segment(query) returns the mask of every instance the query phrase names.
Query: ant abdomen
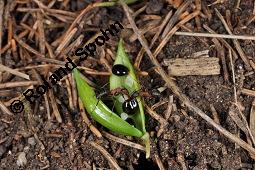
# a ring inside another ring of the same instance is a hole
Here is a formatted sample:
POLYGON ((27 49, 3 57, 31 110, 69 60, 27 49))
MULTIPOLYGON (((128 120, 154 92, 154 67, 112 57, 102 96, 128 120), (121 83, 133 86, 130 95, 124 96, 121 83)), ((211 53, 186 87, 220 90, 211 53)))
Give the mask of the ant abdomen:
POLYGON ((135 114, 139 108, 138 101, 137 102, 136 98, 132 98, 134 99, 124 101, 124 104, 123 102, 122 107, 123 111, 129 115, 135 114))

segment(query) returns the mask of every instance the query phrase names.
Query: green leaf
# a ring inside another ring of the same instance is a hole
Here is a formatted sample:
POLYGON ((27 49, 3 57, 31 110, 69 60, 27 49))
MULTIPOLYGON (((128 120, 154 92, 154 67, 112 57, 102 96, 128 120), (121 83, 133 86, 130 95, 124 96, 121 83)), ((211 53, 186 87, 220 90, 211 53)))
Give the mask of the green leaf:
MULTIPOLYGON (((125 66, 129 69, 129 74, 125 76, 117 76, 113 74, 111 74, 110 79, 110 90, 113 90, 117 88, 124 88, 128 90, 129 94, 131 94, 136 91, 139 91, 141 87, 136 77, 135 71, 129 59, 128 55, 127 55, 123 46, 123 41, 121 38, 118 45, 118 47, 116 59, 114 63, 114 65, 119 64, 121 64, 125 66)), ((150 147, 149 136, 145 128, 145 118, 144 114, 143 101, 141 97, 140 96, 136 98, 138 102, 139 108, 139 110, 130 117, 134 122, 136 128, 143 132, 144 136, 141 138, 143 139, 146 146, 146 154, 148 158, 150 147)), ((118 114, 119 114, 123 113, 122 104, 124 101, 122 94, 114 97, 115 108, 118 114)))
POLYGON ((75 68, 73 72, 76 83, 79 96, 81 99, 87 111, 95 121, 96 121, 105 127, 114 132, 124 135, 139 137, 143 137, 143 133, 139 130, 131 125, 127 122, 122 119, 116 114, 109 109, 101 100, 97 98, 95 93, 92 87, 89 86, 87 82, 83 79, 81 78, 80 73, 76 68, 75 68))

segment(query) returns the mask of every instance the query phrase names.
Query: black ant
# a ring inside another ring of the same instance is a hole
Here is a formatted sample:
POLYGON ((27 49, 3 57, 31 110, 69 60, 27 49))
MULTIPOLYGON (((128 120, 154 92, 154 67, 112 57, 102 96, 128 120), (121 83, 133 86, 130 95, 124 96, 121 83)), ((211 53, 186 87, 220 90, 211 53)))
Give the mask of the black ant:
MULTIPOLYGON (((129 69, 125 66, 121 64, 115 64, 112 68, 112 73, 117 76, 123 76, 128 75, 129 71, 129 69)), ((110 92, 110 95, 113 96, 117 96, 119 94, 124 94, 128 95, 128 91, 126 89, 122 88, 117 88, 115 89, 110 92)), ((108 83, 106 84, 102 87, 100 88, 104 89, 102 92, 97 95, 97 99, 99 99, 103 97, 104 96, 108 94, 109 94, 109 91, 108 91, 103 88, 108 84, 110 83, 108 83)), ((98 101, 96 105, 97 107, 97 105, 99 101, 99 100, 98 101)))
MULTIPOLYGON (((150 97, 152 96, 147 92, 142 92, 139 90, 134 92, 129 96, 129 98, 124 101, 122 105, 122 107, 123 111, 129 115, 133 114, 131 113, 136 113, 136 112, 139 107, 138 102, 136 98, 139 96, 143 96, 150 97)), ((112 73, 117 76, 125 76, 129 74, 129 70, 126 66, 119 64, 115 64, 112 69, 112 73)), ((123 92, 123 88, 122 90, 118 89, 115 89, 119 92, 123 92)), ((115 94, 113 95, 118 95, 116 94, 115 94)), ((124 96, 123 97, 124 99, 124 96)))
MULTIPOLYGON (((103 91, 96 95, 96 97, 98 100, 95 107, 98 105, 99 101, 99 99, 100 99, 107 95, 111 98, 110 99, 112 99, 112 97, 119 95, 119 94, 122 95, 123 99, 125 99, 124 95, 129 96, 129 93, 127 89, 120 87, 117 88, 110 91, 103 88, 108 84, 110 83, 108 83, 101 87, 103 89, 103 91)), ((105 98, 106 100, 110 98, 105 98)))
MULTIPOLYGON (((118 95, 121 94, 124 100, 125 100, 122 105, 122 108, 125 113, 129 115, 135 114, 139 107, 138 102, 136 98, 139 96, 151 97, 151 95, 147 92, 142 92, 141 90, 135 91, 130 95, 127 89, 120 87, 110 91, 105 90, 99 94, 97 96, 98 99, 106 95, 107 94, 113 97, 118 95), (126 100, 124 96, 124 95, 129 96, 126 100)), ((129 74, 129 69, 125 66, 121 64, 115 64, 112 68, 112 73, 117 76, 125 76, 129 74)), ((99 101, 99 99, 96 105, 96 107, 99 101)), ((104 85, 104 86, 102 88, 106 86, 104 85)))
POLYGON ((129 115, 130 115, 136 112, 139 107, 138 102, 136 98, 136 97, 140 96, 144 94, 145 93, 137 91, 133 92, 130 96, 128 90, 124 88, 120 87, 119 87, 115 89, 110 91, 110 92, 105 90, 97 95, 98 101, 96 105, 96 107, 98 103, 100 98, 108 94, 109 96, 113 97, 118 95, 122 95, 122 96, 124 100, 123 105, 122 103, 122 108, 125 113, 129 115), (125 95, 129 97, 126 99, 125 95))

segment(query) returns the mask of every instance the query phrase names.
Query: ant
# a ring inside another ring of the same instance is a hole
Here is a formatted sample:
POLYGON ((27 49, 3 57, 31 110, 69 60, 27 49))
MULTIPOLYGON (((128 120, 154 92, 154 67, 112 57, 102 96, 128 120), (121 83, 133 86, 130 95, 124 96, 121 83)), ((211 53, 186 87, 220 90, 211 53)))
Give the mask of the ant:
MULTIPOLYGON (((132 93, 130 96, 129 93, 127 89, 120 87, 119 87, 115 89, 110 91, 105 90, 99 94, 97 96, 98 99, 108 94, 113 97, 118 95, 121 94, 124 100, 122 107, 123 111, 129 115, 136 113, 139 107, 138 102, 136 98, 140 96, 147 97, 151 97, 151 95, 147 92, 142 92, 141 89, 133 92, 132 93), (127 99, 123 96, 125 95, 129 97, 127 99)), ((121 64, 115 64, 112 68, 112 73, 117 76, 127 76, 129 73, 129 69, 125 66, 121 64)), ((101 87, 104 88, 108 83, 101 87)), ((96 105, 97 106, 98 102, 96 105)), ((99 103, 99 100, 98 101, 99 103)))
MULTIPOLYGON (((113 99, 111 98, 120 94, 121 96, 122 94, 123 99, 125 99, 124 95, 129 96, 129 93, 127 89, 120 87, 117 88, 110 91, 103 88, 108 84, 110 83, 108 83, 106 84, 102 87, 100 87, 104 90, 103 91, 96 95, 96 97, 98 100, 95 107, 97 106, 100 100, 98 99, 100 99, 107 95, 110 96, 110 99, 113 99)), ((109 99, 109 98, 106 98, 106 100, 109 99)), ((113 108, 112 109, 113 111, 113 108)))
MULTIPOLYGON (((115 64, 112 68, 112 73, 117 76, 124 76, 129 74, 129 69, 125 66, 121 64, 115 64)), ((110 95, 113 96, 117 96, 119 94, 124 94, 128 95, 128 91, 125 89, 120 87, 115 89, 111 91, 110 90, 110 95)), ((100 88, 104 89, 102 92, 97 95, 97 99, 99 99, 108 94, 109 94, 109 91, 105 90, 104 87, 110 83, 107 83, 100 88)), ((96 105, 98 104, 99 100, 98 101, 96 105)))
POLYGON ((149 95, 148 93, 146 94, 143 92, 141 92, 137 91, 133 92, 130 96, 128 90, 124 88, 120 87, 119 87, 115 89, 110 91, 104 91, 97 95, 98 101, 96 105, 96 107, 99 101, 99 98, 103 97, 104 95, 108 94, 112 97, 119 95, 123 95, 122 96, 124 100, 123 105, 122 103, 122 108, 125 113, 129 115, 133 114, 134 113, 138 110, 139 106, 136 97, 140 96, 144 96, 144 93, 147 97, 149 95), (126 97, 124 96, 128 96, 128 98, 126 97))
MULTIPOLYGON (((136 113, 139 107, 138 102, 136 98, 139 96, 147 97, 151 97, 151 95, 147 92, 142 92, 141 89, 140 90, 132 92, 128 99, 127 99, 123 102, 122 107, 123 111, 129 115, 136 113)), ((117 64, 112 67, 112 73, 117 76, 127 76, 129 73, 129 69, 125 66, 121 64, 117 64)), ((117 92, 123 92, 123 89, 116 89, 117 92)), ((155 91, 153 89, 153 93, 157 95, 155 91)), ((113 94, 116 95, 118 94, 113 94)), ((124 96, 123 97, 125 100, 124 96)))

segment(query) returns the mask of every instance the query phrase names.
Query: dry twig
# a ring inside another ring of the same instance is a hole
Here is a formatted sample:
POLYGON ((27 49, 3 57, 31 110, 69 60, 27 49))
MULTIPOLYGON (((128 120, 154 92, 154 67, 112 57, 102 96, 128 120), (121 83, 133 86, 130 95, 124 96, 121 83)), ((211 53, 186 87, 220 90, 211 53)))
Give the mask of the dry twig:
POLYGON ((5 104, 0 101, 0 107, 3 112, 3 113, 7 113, 9 115, 13 115, 12 111, 11 113, 10 110, 4 105, 5 104))
POLYGON ((226 59, 225 54, 225 50, 220 43, 216 38, 213 38, 212 40, 214 43, 216 47, 217 53, 217 58, 218 56, 221 60, 222 65, 223 69, 223 75, 225 83, 228 83, 229 81, 229 72, 228 74, 226 59))
POLYGON ((255 40, 255 36, 245 35, 232 35, 234 34, 230 35, 224 34, 208 33, 204 33, 190 32, 177 32, 179 31, 175 32, 175 35, 189 36, 200 37, 215 38, 233 39, 248 40, 253 40, 253 41, 255 40))
POLYGON ((141 145, 127 140, 120 138, 119 138, 108 133, 104 131, 103 130, 102 134, 109 139, 121 144, 128 146, 132 148, 138 149, 144 151, 145 151, 145 147, 141 145))
POLYGON ((12 82, 4 83, 0 84, 0 89, 8 88, 19 87, 34 85, 38 85, 40 83, 37 81, 15 81, 17 82, 12 82))
MULTIPOLYGON (((249 61, 247 57, 243 51, 241 47, 239 42, 235 39, 234 38, 233 42, 241 58, 245 64, 248 68, 249 69, 251 67, 249 61)), ((232 32, 229 27, 227 23, 224 18, 216 8, 215 10, 217 15, 223 24, 225 28, 230 35, 233 35, 232 32)))
MULTIPOLYGON (((2 40, 3 34, 2 36, 3 30, 3 15, 4 5, 4 1, 2 0, 0 0, 0 64, 2 64, 2 57, 1 56, 2 52, 1 54, 2 44, 2 40)), ((2 82, 2 73, 0 73, 0 82, 2 82)))
POLYGON ((253 136, 255 137, 255 100, 253 100, 250 113, 250 129, 253 136))
POLYGON ((157 164, 160 170, 165 170, 165 169, 162 162, 157 154, 154 156, 157 164))
MULTIPOLYGON (((172 15, 172 11, 168 11, 170 12, 167 14, 159 28, 159 29, 155 35, 154 36, 150 44, 150 47, 151 49, 158 38, 163 29, 171 17, 172 15)), ((145 50, 142 48, 139 52, 136 58, 135 63, 136 64, 134 64, 136 68, 139 68, 141 62, 144 55, 145 50)))
POLYGON ((146 109, 146 110, 150 115, 151 116, 155 119, 161 124, 167 124, 167 122, 164 118, 159 115, 154 111, 146 104, 144 104, 146 109))
POLYGON ((91 142, 88 143, 95 148, 103 154, 103 155, 108 161, 112 166, 113 168, 117 170, 121 170, 120 166, 118 165, 116 160, 101 146, 96 143, 91 141, 91 142))
MULTIPOLYGON (((234 49, 230 46, 228 42, 222 38, 218 38, 218 39, 226 48, 231 49, 232 53, 234 57, 235 60, 236 58, 237 60, 238 56, 234 49)), ((213 34, 216 34, 216 32, 214 31, 208 26, 204 24, 203 26, 204 28, 205 29, 209 32, 213 34)))
POLYGON ((241 90, 241 94, 242 93, 249 96, 255 97, 255 91, 253 90, 251 90, 244 88, 241 90))
POLYGON ((62 119, 59 111, 57 105, 54 95, 52 89, 49 90, 49 95, 52 105, 53 112, 57 121, 60 123, 62 123, 62 119))
POLYGON ((14 69, 8 67, 1 64, 0 65, 0 71, 6 71, 14 75, 21 77, 25 79, 30 80, 29 75, 26 74, 18 71, 14 69))

